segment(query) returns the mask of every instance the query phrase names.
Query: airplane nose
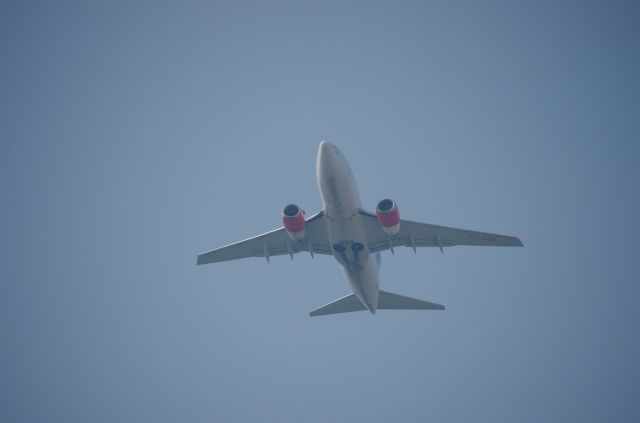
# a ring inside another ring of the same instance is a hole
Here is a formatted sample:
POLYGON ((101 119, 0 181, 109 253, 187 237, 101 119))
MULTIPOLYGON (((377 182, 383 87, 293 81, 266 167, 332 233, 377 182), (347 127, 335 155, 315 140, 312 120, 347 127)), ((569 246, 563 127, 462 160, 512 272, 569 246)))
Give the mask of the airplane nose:
POLYGON ((317 162, 319 169, 327 165, 331 160, 333 145, 324 139, 320 144, 318 149, 317 162))
POLYGON ((318 149, 316 167, 317 182, 321 192, 322 192, 323 179, 326 174, 331 167, 333 162, 332 157, 333 156, 332 152, 333 148, 332 144, 325 140, 321 141, 318 149))
POLYGON ((319 155, 323 155, 326 156, 329 151, 334 147, 332 144, 325 140, 324 140, 320 142, 319 149, 319 155))

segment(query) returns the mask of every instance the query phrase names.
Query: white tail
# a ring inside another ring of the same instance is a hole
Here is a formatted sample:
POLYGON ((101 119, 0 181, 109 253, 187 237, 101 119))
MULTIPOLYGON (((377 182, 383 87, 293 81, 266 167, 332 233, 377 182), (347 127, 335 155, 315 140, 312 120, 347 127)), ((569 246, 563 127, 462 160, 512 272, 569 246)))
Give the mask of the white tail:
MULTIPOLYGON (((446 308, 442 305, 404 296, 399 295, 383 291, 379 291, 378 305, 377 309, 412 310, 443 310, 446 308)), ((368 310, 353 293, 352 293, 314 310, 310 312, 310 316, 316 316, 368 310)))

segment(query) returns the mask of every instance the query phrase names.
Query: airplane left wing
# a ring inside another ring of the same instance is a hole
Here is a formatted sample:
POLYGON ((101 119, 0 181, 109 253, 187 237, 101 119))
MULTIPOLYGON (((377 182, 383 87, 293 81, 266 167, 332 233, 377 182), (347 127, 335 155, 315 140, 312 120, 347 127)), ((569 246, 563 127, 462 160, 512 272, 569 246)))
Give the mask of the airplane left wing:
POLYGON ((271 256, 290 254, 293 259, 293 254, 303 251, 332 255, 331 248, 327 235, 324 213, 321 211, 305 221, 305 237, 300 241, 294 241, 287 233, 283 227, 266 233, 198 255, 197 261, 198 265, 251 257, 266 257, 267 262, 271 256))
POLYGON ((458 245, 475 246, 506 246, 523 247, 522 243, 518 237, 460 229, 404 220, 400 220, 400 231, 395 235, 389 236, 382 230, 375 214, 367 211, 361 210, 360 214, 368 242, 369 251, 373 253, 384 250, 391 249, 396 246, 417 247, 439 247, 442 252, 443 247, 450 247, 458 245))

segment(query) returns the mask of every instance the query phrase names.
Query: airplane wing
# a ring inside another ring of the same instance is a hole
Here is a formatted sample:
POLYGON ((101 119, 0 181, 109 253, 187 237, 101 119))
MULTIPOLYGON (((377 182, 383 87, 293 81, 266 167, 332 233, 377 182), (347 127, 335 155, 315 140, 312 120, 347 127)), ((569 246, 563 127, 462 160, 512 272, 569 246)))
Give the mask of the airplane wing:
POLYGON ((475 246, 512 246, 523 247, 522 241, 516 237, 440 226, 406 220, 401 220, 399 232, 393 236, 387 235, 381 228, 374 213, 362 210, 360 214, 368 242, 369 249, 372 253, 389 249, 396 246, 417 247, 439 247, 442 252, 442 247, 450 247, 458 245, 475 246))
POLYGON ((322 254, 332 254, 331 247, 327 235, 324 213, 321 211, 305 221, 305 237, 300 241, 293 241, 283 227, 266 233, 198 255, 197 261, 198 265, 251 257, 266 257, 268 262, 270 256, 289 254, 293 259, 293 254, 303 251, 322 254))

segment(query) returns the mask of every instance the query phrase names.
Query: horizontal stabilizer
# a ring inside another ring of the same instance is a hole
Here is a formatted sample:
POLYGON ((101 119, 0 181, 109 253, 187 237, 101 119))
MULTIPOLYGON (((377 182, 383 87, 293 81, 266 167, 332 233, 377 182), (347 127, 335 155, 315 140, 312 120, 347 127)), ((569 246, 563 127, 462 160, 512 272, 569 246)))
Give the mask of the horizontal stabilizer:
POLYGON ((433 303, 417 299, 399 295, 383 291, 379 291, 378 309, 402 309, 425 310, 443 310, 446 308, 442 305, 433 303))
POLYGON ((356 294, 351 293, 343 297, 328 304, 318 308, 310 312, 310 316, 315 316, 333 314, 367 310, 366 308, 355 295, 356 294))

